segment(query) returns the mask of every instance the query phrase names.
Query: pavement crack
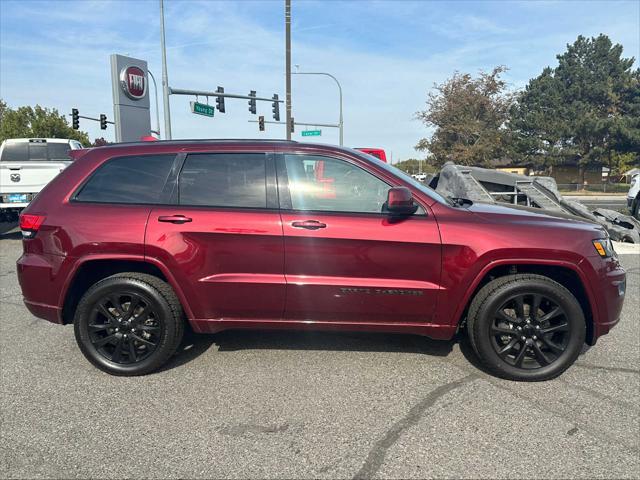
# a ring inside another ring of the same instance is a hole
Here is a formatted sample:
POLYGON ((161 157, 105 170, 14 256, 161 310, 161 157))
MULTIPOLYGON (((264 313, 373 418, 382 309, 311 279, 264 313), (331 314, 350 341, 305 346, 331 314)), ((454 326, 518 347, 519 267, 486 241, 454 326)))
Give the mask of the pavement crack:
POLYGON ((387 452, 399 439, 404 431, 416 424, 428 409, 432 407, 442 397, 452 391, 478 378, 478 374, 473 373, 453 382, 448 383, 440 386, 431 391, 425 398, 411 408, 408 413, 389 428, 383 437, 377 441, 369 453, 363 465, 353 478, 358 479, 372 478, 378 472, 384 461, 387 452))
POLYGON ((595 365, 580 363, 575 363, 574 366, 590 370, 601 370, 613 372, 620 372, 625 373, 640 374, 640 370, 627 368, 617 367, 612 367, 595 365))
POLYGON ((638 406, 634 403, 621 400, 615 398, 597 391, 590 388, 574 384, 562 379, 558 379, 558 381, 563 383, 570 388, 577 390, 586 394, 604 401, 616 404, 624 408, 629 408, 632 410, 637 410, 638 406))

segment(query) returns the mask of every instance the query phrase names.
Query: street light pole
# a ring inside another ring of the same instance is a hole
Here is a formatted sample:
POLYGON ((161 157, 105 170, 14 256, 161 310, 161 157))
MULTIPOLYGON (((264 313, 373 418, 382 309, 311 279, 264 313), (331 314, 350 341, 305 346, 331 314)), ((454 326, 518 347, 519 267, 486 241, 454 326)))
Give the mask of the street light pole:
POLYGON ((286 71, 286 129, 286 139, 291 141, 291 0, 285 0, 285 51, 286 63, 285 67, 286 71))
POLYGON ((293 72, 293 74, 300 75, 320 75, 327 76, 334 80, 338 87, 339 91, 339 145, 343 147, 343 100, 342 89, 340 84, 336 77, 328 73, 322 72, 293 72))
POLYGON ((152 80, 154 85, 155 99, 156 126, 159 139, 160 137, 160 121, 159 116, 158 99, 158 95, 157 84, 154 76, 150 70, 148 70, 148 73, 152 80))
POLYGON ((171 128, 169 94, 169 88, 167 71, 166 56, 165 33, 163 0, 159 0, 160 4, 160 18, 161 40, 162 66, 162 75, 163 99, 164 109, 163 109, 165 129, 165 139, 172 139, 171 128))

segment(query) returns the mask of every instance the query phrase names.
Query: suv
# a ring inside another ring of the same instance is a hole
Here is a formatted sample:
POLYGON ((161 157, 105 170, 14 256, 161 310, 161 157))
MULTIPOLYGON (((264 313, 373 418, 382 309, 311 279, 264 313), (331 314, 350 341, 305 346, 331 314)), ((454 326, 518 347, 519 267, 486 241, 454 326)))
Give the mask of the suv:
POLYGON ((75 140, 52 138, 21 138, 19 139, 6 139, 0 146, 0 218, 4 220, 10 220, 17 217, 18 212, 23 209, 42 188, 60 172, 70 164, 72 160, 69 155, 70 151, 84 148, 79 142, 75 140))
POLYGON ((576 360, 585 342, 592 345, 618 322, 625 292, 625 275, 603 227, 571 217, 559 218, 536 210, 446 198, 376 158, 348 148, 280 141, 219 140, 215 141, 165 141, 114 145, 87 150, 42 191, 20 217, 24 251, 16 266, 26 306, 36 316, 60 324, 73 323, 77 341, 86 358, 100 369, 116 375, 141 375, 156 370, 176 352, 187 322, 197 334, 249 328, 277 329, 360 330, 417 334, 448 341, 463 329, 486 369, 503 378, 534 381, 557 377, 576 360))

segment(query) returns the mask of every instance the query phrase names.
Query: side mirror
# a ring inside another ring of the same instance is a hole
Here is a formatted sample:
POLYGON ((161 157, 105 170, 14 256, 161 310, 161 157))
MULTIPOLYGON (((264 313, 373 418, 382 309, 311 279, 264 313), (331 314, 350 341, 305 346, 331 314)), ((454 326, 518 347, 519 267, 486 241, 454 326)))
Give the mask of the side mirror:
POLYGON ((384 212, 395 216, 412 215, 417 211, 418 205, 414 202, 411 191, 405 187, 392 187, 388 192, 387 200, 383 207, 384 212))

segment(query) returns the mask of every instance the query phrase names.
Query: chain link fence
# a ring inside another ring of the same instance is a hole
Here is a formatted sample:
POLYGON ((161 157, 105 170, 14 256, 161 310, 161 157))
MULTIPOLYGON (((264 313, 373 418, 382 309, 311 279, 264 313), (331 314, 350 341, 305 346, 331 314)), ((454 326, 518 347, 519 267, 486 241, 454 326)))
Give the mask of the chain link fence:
POLYGON ((577 194, 600 193, 625 193, 630 189, 630 185, 626 183, 601 183, 585 184, 574 183, 570 184, 557 184, 558 190, 563 194, 577 194))

